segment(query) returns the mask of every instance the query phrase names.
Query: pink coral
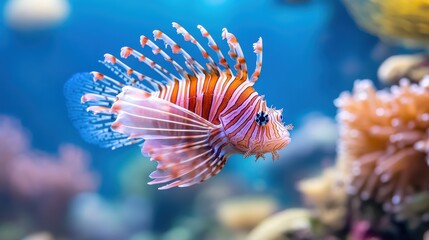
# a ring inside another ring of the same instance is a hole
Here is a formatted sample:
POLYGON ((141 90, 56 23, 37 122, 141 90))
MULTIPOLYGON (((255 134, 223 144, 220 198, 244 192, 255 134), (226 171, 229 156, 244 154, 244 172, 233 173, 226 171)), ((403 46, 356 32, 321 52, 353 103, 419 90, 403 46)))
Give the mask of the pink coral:
POLYGON ((36 197, 51 192, 55 193, 70 194, 72 195, 79 192, 95 189, 97 180, 95 176, 87 170, 88 157, 84 151, 72 145, 64 145, 60 147, 58 158, 29 148, 28 140, 28 136, 17 121, 8 117, 0 116, 0 165, 1 181, 4 187, 8 188, 14 194, 21 197, 28 198, 36 197))
POLYGON ((371 232, 371 224, 368 222, 364 221, 354 222, 353 224, 350 235, 350 240, 380 240, 382 239, 375 234, 371 232))
MULTIPOLYGON (((4 116, 0 116, 0 195, 3 194, 10 202, 3 202, 0 207, 5 209, 12 210, 9 208, 28 209, 27 213, 33 216, 39 226, 53 230, 58 230, 61 226, 69 200, 75 195, 80 192, 94 190, 97 186, 98 179, 94 174, 88 171, 88 158, 86 153, 79 148, 71 145, 64 145, 60 147, 58 157, 47 154, 30 148, 28 136, 20 125, 18 121, 12 118, 4 116)), ((5 217, 0 215, 1 218, 5 217)))
POLYGON ((0 142, 1 140, 0 149, 0 187, 5 186, 7 181, 7 176, 11 171, 10 167, 16 157, 21 155, 27 150, 28 146, 28 138, 24 131, 17 121, 8 117, 0 116, 0 142))
POLYGON ((11 188, 16 193, 23 197, 36 197, 44 195, 50 192, 54 192, 68 195, 72 195, 78 192, 92 190, 97 186, 93 175, 87 172, 86 168, 87 162, 87 155, 80 149, 71 145, 64 145, 60 147, 58 160, 54 157, 43 154, 30 154, 21 156, 12 166, 9 179, 11 188))

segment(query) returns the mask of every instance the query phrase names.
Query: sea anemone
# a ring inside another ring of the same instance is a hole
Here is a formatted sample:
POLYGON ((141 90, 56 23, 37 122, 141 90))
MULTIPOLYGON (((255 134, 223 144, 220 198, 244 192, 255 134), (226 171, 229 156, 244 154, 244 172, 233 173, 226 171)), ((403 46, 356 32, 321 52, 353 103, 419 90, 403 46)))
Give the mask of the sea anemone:
POLYGON ((335 103, 339 110, 337 116, 340 126, 339 158, 346 162, 351 176, 348 182, 348 192, 359 196, 361 200, 371 200, 383 205, 385 211, 392 211, 395 207, 404 203, 408 197, 427 191, 429 186, 429 168, 428 164, 429 142, 429 77, 416 84, 410 84, 409 80, 402 79, 398 86, 393 86, 388 90, 377 91, 369 80, 356 81, 352 93, 342 93, 335 103))

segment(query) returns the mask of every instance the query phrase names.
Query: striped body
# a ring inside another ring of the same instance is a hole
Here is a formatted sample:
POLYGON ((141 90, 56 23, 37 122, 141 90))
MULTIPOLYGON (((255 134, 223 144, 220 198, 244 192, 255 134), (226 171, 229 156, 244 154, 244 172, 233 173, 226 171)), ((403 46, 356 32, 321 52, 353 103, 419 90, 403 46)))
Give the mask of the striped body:
POLYGON ((279 158, 277 151, 287 145, 290 141, 289 134, 290 126, 285 126, 282 121, 282 111, 266 107, 266 103, 253 87, 259 76, 262 65, 262 39, 253 45, 257 58, 255 72, 248 78, 247 65, 240 46, 235 36, 224 29, 222 35, 230 47, 228 54, 231 59, 235 61, 235 74, 212 37, 202 26, 198 26, 203 37, 207 38, 209 47, 217 54, 219 65, 215 63, 206 50, 180 25, 173 23, 178 33, 183 35, 184 39, 197 46, 206 62, 206 69, 175 42, 161 31, 154 30, 154 39, 161 39, 176 54, 182 55, 189 71, 185 70, 181 65, 145 36, 140 39, 142 47, 149 46, 153 54, 161 54, 166 61, 172 64, 179 76, 173 74, 141 53, 129 47, 122 47, 121 58, 132 56, 152 68, 163 80, 153 79, 131 68, 111 54, 106 54, 103 64, 115 73, 120 78, 116 80, 98 72, 92 72, 94 80, 91 84, 86 75, 80 75, 71 80, 70 91, 73 95, 81 93, 80 105, 72 98, 72 115, 78 122, 77 126, 89 141, 107 147, 115 148, 143 142, 142 153, 149 156, 158 163, 157 170, 150 175, 152 184, 172 182, 162 188, 189 186, 206 180, 220 171, 231 154, 256 155, 256 158, 263 157, 265 153, 272 153, 273 160, 279 158), (73 112, 82 108, 92 114, 85 115, 73 112))
MULTIPOLYGON (((281 138, 284 133, 282 131, 283 125, 278 123, 268 123, 276 126, 270 127, 258 128, 256 122, 252 120, 258 111, 268 111, 264 100, 255 90, 252 85, 247 80, 238 79, 233 76, 225 74, 211 73, 207 73, 204 75, 193 76, 182 81, 176 80, 168 85, 159 85, 159 91, 152 92, 152 96, 166 100, 193 112, 216 125, 220 124, 225 136, 229 138, 229 143, 233 146, 227 155, 235 153, 243 153, 254 154, 248 150, 252 145, 251 139, 257 139, 260 145, 267 144, 273 139, 281 138)), ((280 149, 286 145, 286 143, 277 143, 271 148, 276 149, 280 149)), ((224 146, 217 146, 216 149, 222 149, 224 146)))
POLYGON ((257 94, 251 85, 244 81, 229 75, 223 74, 219 75, 216 73, 207 73, 203 75, 192 76, 184 80, 175 80, 171 84, 159 86, 159 91, 153 92, 152 95, 169 101, 193 112, 216 125, 220 124, 220 115, 227 109, 235 109, 247 99, 251 95, 257 94), (235 100, 234 96, 239 96, 240 100, 234 103, 230 100, 235 100))

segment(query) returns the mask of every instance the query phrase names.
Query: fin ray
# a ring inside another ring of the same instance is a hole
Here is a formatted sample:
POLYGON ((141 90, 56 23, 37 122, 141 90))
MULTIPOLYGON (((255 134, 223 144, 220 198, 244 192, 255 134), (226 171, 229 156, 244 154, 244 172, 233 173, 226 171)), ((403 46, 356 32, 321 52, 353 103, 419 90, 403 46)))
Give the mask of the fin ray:
POLYGON ((203 37, 207 38, 208 42, 208 46, 213 50, 214 50, 217 55, 219 63, 219 64, 223 66, 227 70, 225 70, 227 74, 232 75, 232 72, 230 67, 224 56, 220 50, 218 46, 212 37, 209 33, 203 26, 199 25, 197 27, 200 31, 203 37))
POLYGON ((205 180, 217 173, 218 165, 215 164, 225 157, 217 147, 212 146, 211 139, 213 139, 213 134, 217 134, 222 131, 216 131, 219 127, 190 111, 167 101, 151 96, 142 96, 141 90, 130 87, 125 87, 122 94, 118 95, 118 99, 112 107, 112 111, 118 115, 112 127, 115 131, 134 138, 141 138, 145 140, 142 147, 142 153, 151 157, 151 159, 158 162, 157 170, 150 175, 153 180, 148 184, 154 184, 169 183, 159 189, 165 189, 182 185, 192 185, 205 180))
POLYGON ((187 30, 177 23, 173 21, 172 26, 177 29, 177 33, 182 35, 185 41, 189 41, 195 45, 196 45, 199 50, 204 58, 208 60, 208 64, 207 65, 210 71, 211 70, 216 70, 220 72, 221 71, 218 67, 217 65, 205 49, 201 45, 187 30))
POLYGON ((227 42, 230 48, 229 55, 232 59, 236 61, 235 68, 236 69, 238 74, 240 75, 239 78, 247 79, 247 66, 244 55, 242 51, 241 47, 236 37, 225 28, 223 28, 222 31, 222 38, 227 40, 227 42))
POLYGON ((161 54, 167 62, 170 62, 182 78, 187 78, 185 77, 189 74, 188 73, 186 70, 164 51, 146 36, 142 35, 140 38, 140 43, 143 49, 146 45, 149 46, 152 50, 153 54, 161 54))
POLYGON ((262 61, 263 45, 262 38, 260 37, 257 42, 253 44, 254 53, 256 54, 256 64, 254 72, 251 77, 249 81, 253 83, 254 84, 258 79, 261 71, 262 65, 262 61))
POLYGON ((112 131, 110 126, 114 121, 116 116, 108 110, 113 102, 114 96, 120 92, 117 90, 122 84, 118 82, 109 82, 109 80, 103 80, 104 76, 94 72, 93 74, 87 73, 79 73, 74 75, 66 84, 64 89, 64 93, 66 97, 69 115, 74 125, 79 131, 85 141, 106 148, 116 148, 141 142, 141 139, 131 139, 126 135, 112 131), (84 99, 85 96, 92 98, 84 99))
POLYGON ((173 53, 177 54, 179 53, 184 57, 186 65, 194 74, 201 73, 203 73, 204 69, 196 60, 192 57, 182 48, 166 34, 158 30, 153 31, 153 32, 155 40, 159 39, 163 40, 166 45, 170 47, 173 53))

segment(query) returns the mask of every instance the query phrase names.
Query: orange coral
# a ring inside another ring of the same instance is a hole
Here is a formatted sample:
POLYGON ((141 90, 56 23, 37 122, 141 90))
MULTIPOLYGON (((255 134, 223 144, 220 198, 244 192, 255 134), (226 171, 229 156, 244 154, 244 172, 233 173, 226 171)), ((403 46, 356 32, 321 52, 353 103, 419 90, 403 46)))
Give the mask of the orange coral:
POLYGON ((346 162, 351 176, 348 189, 350 193, 357 194, 364 200, 370 199, 384 204, 385 210, 390 210, 396 205, 403 203, 407 197, 429 190, 429 168, 428 164, 429 142, 429 77, 416 84, 410 84, 408 80, 401 80, 400 86, 392 86, 388 91, 377 91, 371 82, 366 80, 356 82, 352 93, 343 93, 335 102, 339 110, 337 117, 340 124, 339 158, 346 162))

